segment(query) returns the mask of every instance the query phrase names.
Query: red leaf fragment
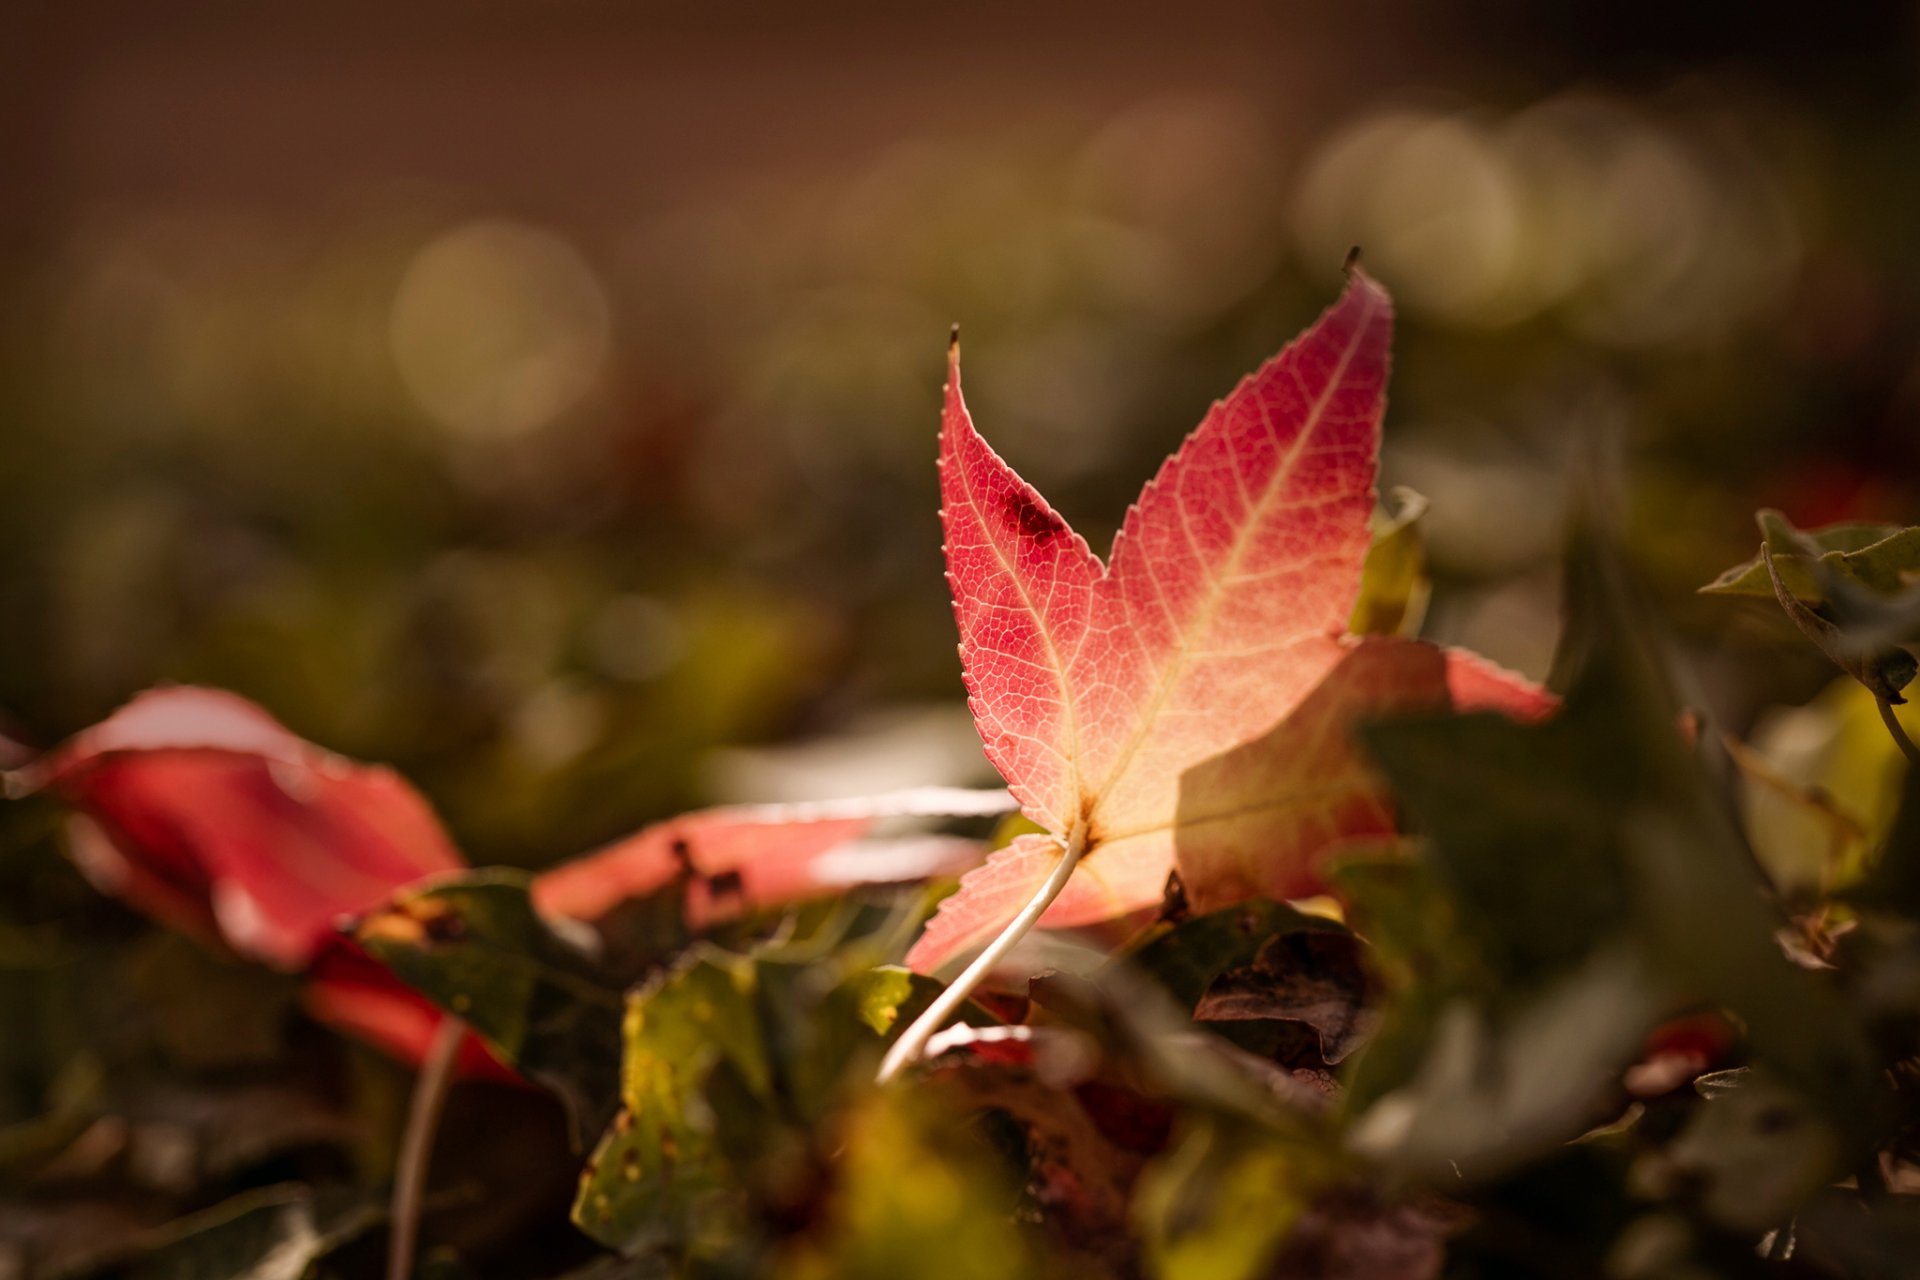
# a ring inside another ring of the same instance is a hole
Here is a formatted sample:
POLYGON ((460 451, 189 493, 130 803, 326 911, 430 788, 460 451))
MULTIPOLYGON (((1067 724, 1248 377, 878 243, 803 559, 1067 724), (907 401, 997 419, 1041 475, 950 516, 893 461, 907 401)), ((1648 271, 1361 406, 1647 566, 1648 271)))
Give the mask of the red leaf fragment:
POLYGON ((813 804, 733 806, 700 811, 660 822, 537 877, 533 891, 535 905, 550 914, 590 921, 598 919, 622 902, 656 891, 684 872, 695 877, 687 903, 697 925, 714 909, 717 884, 733 906, 765 906, 817 897, 857 883, 885 883, 955 873, 978 860, 977 842, 935 837, 865 840, 875 821, 884 817, 990 814, 1010 808, 1006 793, 923 788, 886 795, 813 804))
POLYGON ((251 703, 222 691, 181 686, 151 690, 15 778, 22 789, 47 789, 75 810, 72 853, 98 887, 177 927, 218 936, 236 951, 279 968, 301 969, 310 963, 342 918, 375 907, 399 886, 465 866, 430 808, 405 780, 386 768, 358 764, 308 744, 251 703))

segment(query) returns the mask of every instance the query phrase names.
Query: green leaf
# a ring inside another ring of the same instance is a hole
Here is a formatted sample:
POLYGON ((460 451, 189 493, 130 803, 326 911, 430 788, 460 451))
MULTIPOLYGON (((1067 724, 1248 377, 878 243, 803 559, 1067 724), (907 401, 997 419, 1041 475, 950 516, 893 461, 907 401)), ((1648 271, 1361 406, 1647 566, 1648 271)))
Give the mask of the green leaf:
POLYGON ((887 1035, 900 1020, 903 1006, 912 998, 919 976, 898 965, 877 968, 855 976, 850 982, 849 993, 853 1000, 859 1020, 877 1035, 887 1035))
POLYGON ((1432 1037, 1411 1080, 1375 1101, 1356 1118, 1349 1135, 1354 1148, 1407 1174, 1442 1185, 1461 1179, 1485 1180, 1554 1148, 1609 1117, 1595 1105, 1605 1103, 1611 1082, 1629 1065, 1660 1010, 1658 992, 1629 950, 1620 948, 1596 954, 1584 964, 1496 1010, 1465 996, 1446 1001, 1432 1020, 1432 1037))
POLYGON ((1762 547, 1762 558, 1769 572, 1779 604, 1800 631, 1842 669, 1866 687, 1880 700, 1895 706, 1905 701, 1900 692, 1913 680, 1920 667, 1920 662, 1907 650, 1850 635, 1847 629, 1814 611, 1789 591, 1778 572, 1778 562, 1770 548, 1762 547))
POLYGON ((1755 561, 1730 571, 1702 590, 1711 594, 1773 595, 1792 622, 1834 662, 1888 704, 1902 703, 1901 691, 1920 671, 1920 663, 1907 648, 1920 632, 1920 590, 1909 589, 1920 583, 1920 529, 1897 529, 1891 526, 1837 525, 1810 534, 1797 531, 1778 511, 1762 510, 1757 517, 1764 539, 1755 561))
MULTIPOLYGON (((1756 513, 1766 548, 1772 550, 1785 590, 1810 604, 1825 603, 1824 577, 1814 570, 1815 561, 1830 573, 1879 594, 1894 594, 1920 582, 1920 529, 1885 524, 1841 523, 1807 531, 1796 530, 1778 510, 1766 509, 1756 513)), ((1699 590, 1703 593, 1768 598, 1776 594, 1762 554, 1730 569, 1699 590)))
MULTIPOLYGON (((1756 856, 1783 898, 1813 902, 1848 884, 1861 870, 1867 851, 1867 830, 1823 788, 1805 783, 1776 770, 1757 750, 1729 736, 1723 743, 1741 781, 1741 807, 1744 829, 1756 856)), ((1889 752, 1894 748, 1877 722, 1871 727, 1889 752)))
MULTIPOLYGON (((1906 763, 1885 725, 1876 698, 1856 680, 1842 674, 1805 705, 1771 712, 1755 729, 1747 753, 1759 756, 1765 768, 1807 797, 1808 805, 1772 794, 1773 786, 1748 776, 1746 816, 1750 836, 1768 869, 1797 865, 1810 872, 1815 859, 1833 866, 1828 888, 1846 891, 1884 846, 1899 808, 1906 763), (1837 838, 1856 829, 1862 834, 1831 860, 1837 838)), ((1911 703, 1892 709, 1909 737, 1920 737, 1920 707, 1911 703)), ((1736 765, 1743 751, 1734 750, 1736 765)))
POLYGON ((390 967, 400 979, 467 1023, 505 1062, 556 1091, 568 1109, 577 1141, 601 1130, 612 1115, 616 1102, 622 999, 619 989, 585 952, 535 911, 529 896, 530 877, 517 871, 488 870, 433 882, 422 888, 403 892, 359 923, 354 935, 370 954, 390 967))
POLYGON ((1289 1233, 1310 1200, 1328 1181, 1329 1169, 1324 1157, 1310 1148, 1218 1117, 1206 1117, 1184 1130, 1170 1154, 1147 1169, 1136 1202, 1136 1215, 1155 1275, 1166 1280, 1249 1280, 1268 1275, 1289 1233))
POLYGON ((1763 1070, 1745 1073, 1739 1087, 1721 1091, 1694 1110, 1685 1128, 1661 1151, 1644 1156, 1632 1174, 1635 1188, 1644 1195, 1684 1196, 1724 1228, 1755 1233, 1790 1220, 1797 1208, 1833 1182, 1841 1174, 1840 1149, 1834 1132, 1800 1094, 1763 1070))
POLYGON ((628 1004, 621 1078, 622 1110, 589 1160, 574 1208, 574 1221, 594 1239, 629 1254, 656 1252, 669 1257, 715 1257, 753 1247, 749 1218, 754 1188, 765 1180, 789 1180, 814 1131, 847 1097, 850 1080, 867 1080, 887 1037, 934 998, 940 984, 895 967, 854 968, 847 957, 864 949, 857 940, 846 954, 820 954, 807 944, 768 945, 749 957, 700 943, 674 967, 633 992, 628 1004))
MULTIPOLYGON (((1783 920, 1718 793, 1679 731, 1680 710, 1668 688, 1664 654, 1616 565, 1590 536, 1576 541, 1568 569, 1569 623, 1562 664, 1576 672, 1561 713, 1543 724, 1525 725, 1486 715, 1410 719, 1362 730, 1369 749, 1392 782, 1407 816, 1428 835, 1436 881, 1453 901, 1461 930, 1495 981, 1461 1013, 1441 1012, 1441 1031, 1409 1094, 1382 1097, 1373 1108, 1398 1107, 1400 1126, 1454 1102, 1488 1111, 1477 1089, 1474 1064, 1515 1063, 1558 1043, 1557 1071, 1582 1080, 1609 1069, 1664 1009, 1703 1001, 1729 1009, 1744 1023, 1753 1050, 1858 1130, 1876 1086, 1862 1030, 1829 988, 1785 959, 1773 938, 1783 920)), ((1564 1109, 1559 1138, 1573 1137, 1591 1117, 1564 1109)), ((1517 1118, 1534 1114, 1517 1085, 1504 1099, 1517 1118)), ((1444 1142, 1404 1144, 1409 1157, 1437 1155, 1444 1142)), ((1517 1160, 1521 1148, 1493 1141, 1489 1154, 1517 1160)), ((1376 1147, 1396 1126, 1374 1120, 1376 1147)), ((1543 1122, 1538 1142, 1554 1140, 1543 1122)))
POLYGON ((1402 485, 1386 495, 1392 510, 1377 510, 1372 517, 1372 540, 1364 563, 1359 593, 1350 617, 1349 630, 1360 635, 1418 635, 1430 595, 1421 522, 1429 506, 1426 497, 1402 485))
POLYGON ((622 1110, 587 1164, 574 1210, 575 1221, 593 1238, 628 1253, 662 1250, 682 1252, 718 1247, 735 1231, 744 1208, 716 1132, 718 1119, 706 1099, 712 1075, 731 1071, 745 1096, 765 1106, 771 1087, 771 1073, 754 998, 757 975, 751 961, 701 946, 675 969, 636 991, 627 1003, 621 1083, 622 1110))
POLYGON ((1015 1189, 988 1158, 984 1148, 949 1121, 936 1117, 913 1090, 889 1090, 871 1094, 842 1126, 843 1153, 826 1221, 779 1263, 772 1273, 798 1280, 892 1280, 908 1276, 930 1280, 1015 1280, 1043 1275, 1034 1241, 1013 1220, 1015 1189))

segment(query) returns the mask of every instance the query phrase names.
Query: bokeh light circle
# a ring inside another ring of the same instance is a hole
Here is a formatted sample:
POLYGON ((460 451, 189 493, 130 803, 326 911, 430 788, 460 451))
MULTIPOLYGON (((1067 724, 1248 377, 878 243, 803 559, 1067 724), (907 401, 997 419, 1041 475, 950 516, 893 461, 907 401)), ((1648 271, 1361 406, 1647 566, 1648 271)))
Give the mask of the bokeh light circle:
POLYGON ((455 227, 425 245, 408 264, 394 298, 390 321, 390 348, 403 384, 423 410, 456 435, 482 439, 516 437, 545 426, 578 404, 592 389, 601 373, 609 348, 610 308, 604 288, 582 256, 561 238, 537 228, 505 220, 484 220, 455 227))

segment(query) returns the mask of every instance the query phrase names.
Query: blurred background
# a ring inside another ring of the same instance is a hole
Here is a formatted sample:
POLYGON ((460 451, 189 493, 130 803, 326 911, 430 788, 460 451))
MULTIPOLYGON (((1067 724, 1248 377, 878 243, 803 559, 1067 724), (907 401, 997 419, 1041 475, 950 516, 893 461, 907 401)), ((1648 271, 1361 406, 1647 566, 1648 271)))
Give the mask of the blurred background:
MULTIPOLYGON (((1632 548, 1724 722, 1768 736, 1769 760, 1887 820, 1890 752, 1868 699, 1792 719, 1834 673, 1771 607, 1695 598, 1694 588, 1755 550, 1754 507, 1776 505, 1801 524, 1920 516, 1920 4, 1870 0, 1835 14, 1734 2, 1347 0, 1336 3, 707 5, 589 0, 166 6, 9 0, 0 15, 0 726, 15 755, 53 743, 162 679, 235 688, 325 747, 397 766, 430 795, 473 862, 543 866, 686 806, 989 780, 964 706, 941 562, 933 455, 948 325, 964 326, 970 402, 988 438, 1103 550, 1132 495, 1206 407, 1331 301, 1352 243, 1402 306, 1383 478, 1425 492, 1435 592, 1426 632, 1543 676, 1555 641, 1560 527, 1571 475, 1617 467, 1632 548), (1836 747, 1843 722, 1869 735, 1873 764, 1836 747)), ((374 1186, 387 1176, 408 1076, 289 1017, 295 984, 200 952, 93 892, 62 857, 48 810, 11 805, 0 822, 0 1170, 32 1169, 30 1197, 0 1202, 1 1277, 66 1274, 230 1190, 345 1164, 374 1186)), ((496 1136, 446 1163, 498 1179, 471 1228, 554 1263, 584 1242, 562 1219, 576 1169, 537 1097, 456 1098, 446 1131, 496 1136)))
POLYGON ((1867 3, 1822 21, 1770 6, 1349 0, 1338 5, 798 6, 341 0, 328 6, 10 4, 0 40, 0 700, 21 743, 52 742, 159 679, 236 688, 330 748, 396 764, 430 793, 475 861, 543 865, 687 804, 984 779, 961 694, 940 560, 933 459, 947 326, 964 326, 971 401, 985 433, 1102 548, 1135 490, 1212 399, 1313 318, 1356 242, 1403 306, 1384 477, 1426 492, 1437 592, 1427 631, 1541 675, 1552 652, 1560 495, 1599 437, 1623 453, 1635 543, 1733 724, 1818 687, 1821 661, 1777 620, 1690 592, 1753 548, 1752 508, 1775 504, 1797 520, 1914 519, 1920 339, 1920 26, 1912 3, 1867 3))

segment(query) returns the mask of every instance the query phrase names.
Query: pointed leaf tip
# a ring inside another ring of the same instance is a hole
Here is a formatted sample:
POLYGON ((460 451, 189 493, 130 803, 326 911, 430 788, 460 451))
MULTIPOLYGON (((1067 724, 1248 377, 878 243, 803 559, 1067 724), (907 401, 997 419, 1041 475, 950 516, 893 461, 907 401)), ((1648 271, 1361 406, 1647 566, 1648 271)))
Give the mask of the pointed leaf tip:
POLYGON ((1344 260, 1342 269, 1343 273, 1349 277, 1361 269, 1362 259, 1362 246, 1355 244, 1349 248, 1344 260))

